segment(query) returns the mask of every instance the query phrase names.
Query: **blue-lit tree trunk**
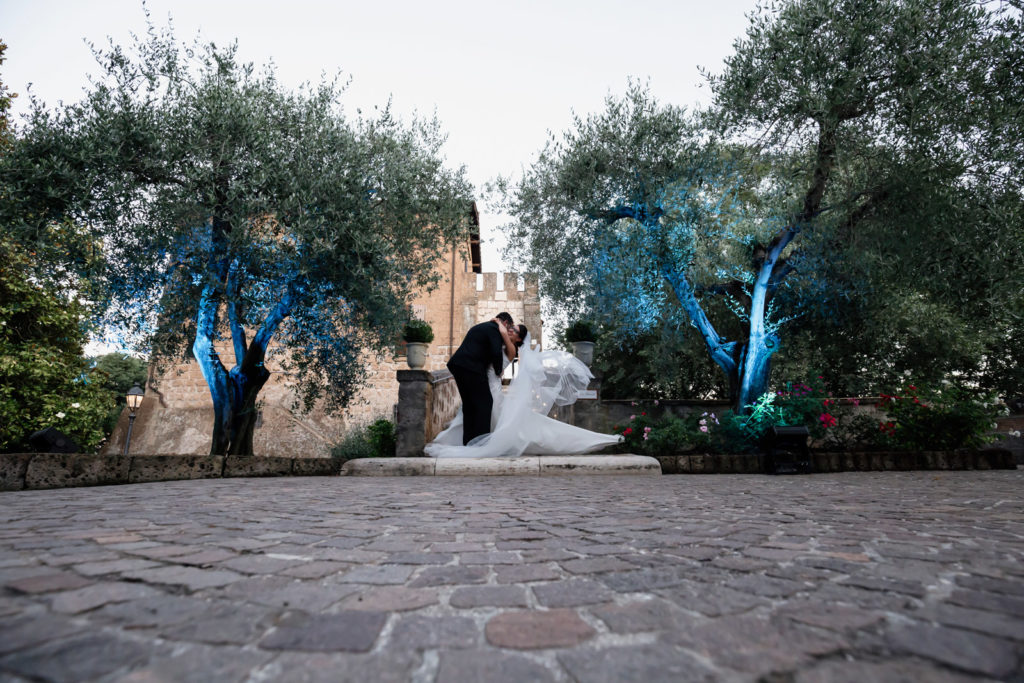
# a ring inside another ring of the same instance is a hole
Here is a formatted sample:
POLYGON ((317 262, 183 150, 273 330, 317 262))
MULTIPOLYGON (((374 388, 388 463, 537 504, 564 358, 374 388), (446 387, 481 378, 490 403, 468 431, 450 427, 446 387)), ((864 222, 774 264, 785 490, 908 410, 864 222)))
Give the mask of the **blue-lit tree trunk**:
POLYGON ((214 408, 214 426, 211 447, 211 455, 251 455, 253 451, 253 439, 257 415, 256 403, 258 395, 270 376, 265 367, 266 350, 277 328, 290 313, 290 304, 288 295, 270 314, 249 343, 236 311, 239 304, 233 302, 227 304, 235 364, 229 371, 220 358, 214 346, 220 301, 215 285, 209 284, 204 289, 199 306, 196 338, 193 345, 193 353, 210 390, 214 408))

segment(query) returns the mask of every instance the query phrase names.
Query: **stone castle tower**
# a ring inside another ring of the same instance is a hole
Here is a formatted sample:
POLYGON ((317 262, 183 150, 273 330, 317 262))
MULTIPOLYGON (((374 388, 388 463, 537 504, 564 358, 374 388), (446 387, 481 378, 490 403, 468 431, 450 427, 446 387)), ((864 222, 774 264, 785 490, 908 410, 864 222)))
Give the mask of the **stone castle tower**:
MULTIPOLYGON (((442 279, 437 289, 419 294, 413 301, 413 313, 430 324, 435 334, 425 370, 441 370, 472 325, 493 318, 499 311, 508 311, 517 323, 524 322, 537 342, 543 339, 537 278, 513 273, 483 273, 480 260, 479 217, 475 204, 472 208, 473 232, 469 244, 452 248, 437 266, 442 279)), ((305 414, 295 407, 294 381, 268 358, 267 368, 273 374, 259 396, 260 415, 254 437, 255 454, 325 457, 349 428, 382 417, 393 419, 398 396, 397 370, 407 368, 403 348, 396 348, 394 355, 367 357, 368 383, 343 413, 328 415, 318 407, 305 414)), ((139 454, 208 454, 214 413, 208 388, 196 364, 184 361, 147 380, 146 396, 132 431, 131 452, 139 454)), ((124 414, 104 450, 107 454, 122 452, 128 419, 124 414)), ((226 358, 233 358, 229 339, 218 350, 226 358)))

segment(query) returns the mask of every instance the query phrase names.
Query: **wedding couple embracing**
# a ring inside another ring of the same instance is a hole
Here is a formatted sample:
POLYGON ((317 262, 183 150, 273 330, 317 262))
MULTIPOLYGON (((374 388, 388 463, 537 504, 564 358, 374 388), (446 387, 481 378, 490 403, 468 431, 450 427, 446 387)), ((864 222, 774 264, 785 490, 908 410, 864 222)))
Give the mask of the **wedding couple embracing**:
POLYGON ((463 405, 450 425, 425 447, 425 454, 434 457, 513 457, 525 454, 544 455, 586 453, 621 441, 621 436, 596 433, 557 421, 547 416, 553 406, 574 403, 580 391, 586 388, 593 376, 587 366, 569 353, 558 351, 543 351, 531 348, 529 332, 525 325, 515 325, 511 316, 503 311, 495 319, 473 326, 447 364, 455 380, 463 405), (518 371, 510 383, 507 393, 503 393, 501 377, 505 369, 518 355, 518 371))

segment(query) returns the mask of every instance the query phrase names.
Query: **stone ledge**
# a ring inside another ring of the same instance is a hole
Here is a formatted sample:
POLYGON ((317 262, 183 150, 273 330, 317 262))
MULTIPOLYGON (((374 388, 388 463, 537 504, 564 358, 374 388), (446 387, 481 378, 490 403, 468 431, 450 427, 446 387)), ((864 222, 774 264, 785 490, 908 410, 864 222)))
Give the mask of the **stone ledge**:
POLYGON ((336 476, 340 468, 338 461, 328 458, 301 458, 250 456, 156 455, 115 456, 72 454, 0 454, 0 491, 14 491, 181 480, 228 477, 303 476, 336 476))
POLYGON ((514 458, 373 458, 350 460, 342 467, 342 475, 353 476, 498 476, 505 475, 546 476, 584 474, 612 474, 629 475, 636 474, 661 475, 661 468, 657 460, 648 456, 626 455, 613 455, 593 456, 580 455, 576 456, 522 456, 514 458))
MULTIPOLYGON (((964 470, 1016 469, 1013 453, 1007 449, 989 448, 980 450, 960 449, 951 451, 897 452, 812 452, 811 459, 813 473, 860 471, 964 470)), ((664 474, 756 474, 763 472, 761 459, 755 455, 688 454, 684 455, 655 456, 664 474)))

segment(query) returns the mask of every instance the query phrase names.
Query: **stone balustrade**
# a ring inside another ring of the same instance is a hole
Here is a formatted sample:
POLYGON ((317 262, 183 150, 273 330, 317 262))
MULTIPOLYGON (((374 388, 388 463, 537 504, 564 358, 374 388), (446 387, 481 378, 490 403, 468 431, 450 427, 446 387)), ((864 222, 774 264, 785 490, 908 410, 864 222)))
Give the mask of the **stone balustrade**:
POLYGON ((455 416, 461 404, 455 381, 450 372, 446 369, 433 371, 419 370, 398 370, 399 394, 396 430, 396 457, 422 457, 425 444, 431 441, 455 416))

